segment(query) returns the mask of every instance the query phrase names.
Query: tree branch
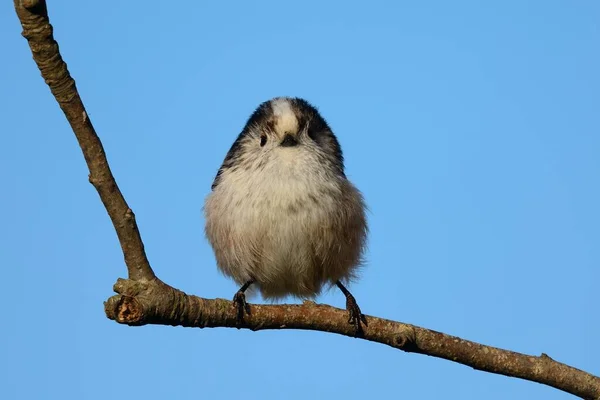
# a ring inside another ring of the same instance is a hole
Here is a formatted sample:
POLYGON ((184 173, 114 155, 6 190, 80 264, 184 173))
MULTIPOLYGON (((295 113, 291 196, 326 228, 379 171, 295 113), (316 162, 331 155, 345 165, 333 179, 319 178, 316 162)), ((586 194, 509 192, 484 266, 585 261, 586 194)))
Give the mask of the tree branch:
POLYGON ((31 0, 14 0, 16 11, 23 28, 23 36, 27 39, 35 61, 44 79, 64 113, 79 143, 89 170, 89 180, 95 187, 112 221, 122 248, 130 279, 139 280, 149 280, 155 277, 146 255, 133 211, 128 206, 112 174, 101 142, 86 112, 73 79, 70 75, 66 64, 61 57, 58 44, 53 37, 53 29, 49 22, 45 1, 31 0))
MULTIPOLYGON (((598 399, 600 395, 600 378, 556 361, 545 354, 537 357, 488 346, 424 328, 367 315, 368 327, 364 328, 363 339, 384 344, 410 353, 419 353, 460 363, 484 371, 528 380, 548 385, 586 399, 598 399)), ((236 327, 236 310, 232 302, 224 299, 206 299, 187 294, 158 280, 143 282, 119 279, 113 288, 118 294, 105 301, 105 312, 107 317, 120 323, 134 326, 154 324, 202 328, 209 327, 236 327)), ((253 330, 291 329, 314 330, 354 337, 355 327, 348 323, 347 311, 337 308, 306 301, 301 305, 250 305, 250 315, 244 318, 244 327, 253 330)))
MULTIPOLYGON (((156 324, 195 327, 236 327, 236 313, 232 302, 221 299, 206 299, 186 294, 160 281, 154 274, 147 258, 134 215, 120 191, 112 174, 102 145, 86 112, 75 85, 60 54, 48 18, 46 4, 44 0, 14 0, 15 9, 23 27, 23 35, 28 41, 35 61, 71 126, 80 145, 90 172, 89 179, 98 192, 118 235, 129 274, 129 280, 119 279, 113 288, 118 294, 105 301, 105 310, 107 317, 123 324, 134 325, 156 324)), ((363 339, 380 343, 408 352, 419 353, 460 363, 484 371, 528 380, 548 385, 583 398, 600 400, 600 378, 556 361, 545 354, 537 357, 487 346, 416 326, 369 316, 363 339)), ((251 305, 251 314, 245 318, 245 327, 253 330, 274 329, 298 329, 324 331, 347 336, 354 336, 354 326, 347 323, 347 311, 306 301, 303 305, 251 305)))

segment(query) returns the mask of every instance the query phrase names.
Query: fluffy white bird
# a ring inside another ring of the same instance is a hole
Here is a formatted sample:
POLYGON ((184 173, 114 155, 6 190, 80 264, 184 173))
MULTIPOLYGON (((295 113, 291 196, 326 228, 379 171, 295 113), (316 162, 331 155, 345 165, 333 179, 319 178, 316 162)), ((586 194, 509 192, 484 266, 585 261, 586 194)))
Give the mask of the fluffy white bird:
POLYGON ((206 223, 205 231, 216 257, 218 268, 242 286, 233 298, 238 310, 238 323, 243 322, 244 312, 250 313, 243 293, 253 284, 265 299, 279 299, 289 295, 300 298, 315 298, 325 286, 337 285, 346 297, 350 323, 355 325, 358 333, 361 329, 360 321, 366 322, 355 299, 343 284, 355 277, 364 251, 367 233, 364 202, 361 194, 345 176, 342 152, 338 140, 324 119, 314 107, 303 99, 280 97, 263 103, 256 109, 231 147, 215 179, 204 207, 206 223))

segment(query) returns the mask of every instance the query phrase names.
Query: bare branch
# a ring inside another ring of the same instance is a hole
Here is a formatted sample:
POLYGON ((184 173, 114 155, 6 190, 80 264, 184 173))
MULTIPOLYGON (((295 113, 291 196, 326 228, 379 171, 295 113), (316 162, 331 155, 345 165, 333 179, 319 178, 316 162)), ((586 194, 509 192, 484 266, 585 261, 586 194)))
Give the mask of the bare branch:
MULTIPOLYGON (((600 378, 556 361, 545 354, 538 356, 527 355, 480 344, 428 329, 367 315, 368 326, 364 328, 363 339, 384 344, 407 352, 418 353, 445 359, 469 366, 479 370, 523 379, 548 385, 586 399, 600 399, 600 378)), ((105 312, 107 317, 120 323, 134 326, 152 324, 205 328, 210 327, 236 327, 236 310, 233 303, 224 299, 207 299, 187 294, 160 281, 141 282, 119 279, 113 288, 118 294, 105 301, 105 312)), ((251 305, 251 314, 244 318, 244 328, 253 330, 292 329, 323 331, 353 337, 355 329, 348 321, 347 310, 305 301, 302 305, 251 305)))
POLYGON ((70 75, 66 64, 61 57, 58 44, 53 37, 53 28, 49 22, 45 1, 29 0, 14 0, 16 11, 23 28, 23 36, 27 39, 34 58, 45 80, 64 113, 78 141, 90 172, 89 179, 96 189, 112 221, 122 248, 130 279, 139 280, 149 280, 155 277, 146 255, 134 214, 126 202, 112 174, 101 142, 96 133, 79 95, 74 80, 70 75))
MULTIPOLYGON (((107 317, 123 324, 134 325, 156 324, 195 327, 236 327, 236 313, 232 302, 221 299, 206 299, 189 295, 167 285, 156 278, 149 264, 134 216, 121 193, 110 170, 103 147, 88 117, 75 85, 59 52, 59 48, 53 37, 53 31, 48 19, 46 4, 44 0, 14 0, 15 7, 23 28, 23 35, 28 41, 35 61, 71 126, 80 145, 90 172, 90 181, 97 190, 117 232, 128 270, 129 280, 119 280, 113 288, 118 294, 105 301, 105 310, 107 317)), ((537 357, 487 346, 416 326, 369 316, 363 339, 380 343, 408 352, 419 353, 460 363, 484 371, 528 380, 548 385, 583 398, 600 400, 600 378, 556 361, 545 354, 537 357)), ((274 329, 295 329, 314 330, 354 336, 354 326, 347 323, 347 311, 306 301, 303 305, 251 305, 251 315, 245 317, 245 327, 253 330, 274 329)))

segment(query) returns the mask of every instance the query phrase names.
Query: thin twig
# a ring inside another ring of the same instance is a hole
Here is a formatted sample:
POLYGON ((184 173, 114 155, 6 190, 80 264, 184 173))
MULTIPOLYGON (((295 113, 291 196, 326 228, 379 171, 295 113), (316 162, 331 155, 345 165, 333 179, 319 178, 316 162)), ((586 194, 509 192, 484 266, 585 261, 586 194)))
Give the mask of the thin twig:
POLYGON ((66 64, 61 57, 58 44, 53 37, 53 29, 49 22, 45 1, 29 0, 14 0, 16 11, 23 28, 23 36, 27 39, 34 58, 45 80, 64 113, 79 143, 89 170, 89 180, 95 187, 115 228, 124 256, 130 280, 148 280, 156 278, 144 251, 144 246, 132 211, 125 200, 112 174, 101 142, 95 131, 77 90, 74 80, 70 75, 66 64))

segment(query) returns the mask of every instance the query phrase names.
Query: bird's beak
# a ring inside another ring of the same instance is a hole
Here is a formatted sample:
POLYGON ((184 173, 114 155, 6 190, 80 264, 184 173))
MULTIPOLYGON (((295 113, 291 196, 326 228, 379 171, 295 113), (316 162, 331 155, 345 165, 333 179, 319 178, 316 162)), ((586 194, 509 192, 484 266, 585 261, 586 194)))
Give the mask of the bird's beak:
POLYGON ((280 144, 283 147, 290 147, 298 145, 298 141, 297 140, 292 134, 288 133, 287 132, 283 140, 280 144))

